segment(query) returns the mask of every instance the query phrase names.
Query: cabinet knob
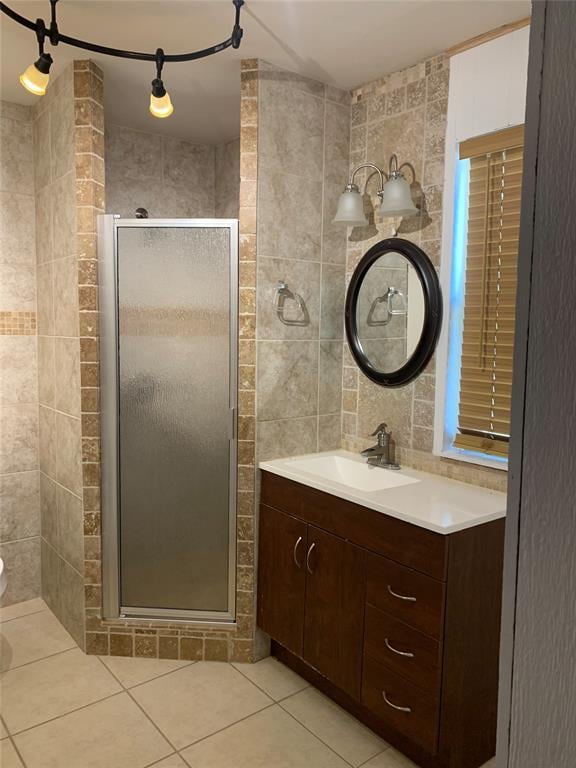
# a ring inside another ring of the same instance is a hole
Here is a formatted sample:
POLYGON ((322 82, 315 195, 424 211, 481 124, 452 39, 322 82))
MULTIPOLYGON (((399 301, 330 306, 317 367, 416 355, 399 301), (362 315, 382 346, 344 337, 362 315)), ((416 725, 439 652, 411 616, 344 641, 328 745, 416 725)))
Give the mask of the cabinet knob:
POLYGON ((302 565, 300 561, 298 559, 297 553, 299 545, 302 543, 302 536, 299 536, 294 546, 293 553, 293 558, 294 562, 298 569, 301 569, 302 565))
POLYGON ((384 700, 387 705, 395 710, 404 712, 409 713, 412 711, 410 707, 406 707, 397 705, 391 702, 387 696, 386 691, 382 691, 382 695, 384 700))
POLYGON ((309 574, 311 575, 315 572, 311 569, 310 564, 310 558, 313 551, 316 546, 316 542, 313 542, 310 546, 307 552, 306 561, 306 567, 309 574))

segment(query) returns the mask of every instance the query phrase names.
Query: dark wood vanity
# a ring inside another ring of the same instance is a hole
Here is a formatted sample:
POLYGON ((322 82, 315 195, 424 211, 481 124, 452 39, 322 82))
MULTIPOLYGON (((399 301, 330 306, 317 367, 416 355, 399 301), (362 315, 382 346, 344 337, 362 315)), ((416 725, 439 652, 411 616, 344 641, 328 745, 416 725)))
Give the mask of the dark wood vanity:
POLYGON ((500 616, 504 530, 504 518, 445 535, 400 520, 268 472, 262 472, 259 538, 258 625, 272 637, 274 654, 424 768, 479 768, 495 754, 500 616))

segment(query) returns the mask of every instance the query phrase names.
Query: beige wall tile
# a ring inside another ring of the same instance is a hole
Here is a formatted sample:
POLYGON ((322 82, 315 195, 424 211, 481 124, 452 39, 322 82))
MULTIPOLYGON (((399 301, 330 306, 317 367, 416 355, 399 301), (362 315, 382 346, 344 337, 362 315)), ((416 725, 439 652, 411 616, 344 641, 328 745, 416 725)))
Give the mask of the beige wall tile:
POLYGON ((39 409, 39 463, 41 471, 49 477, 55 477, 56 471, 56 415, 54 410, 41 405, 39 409))
POLYGON ((35 336, 0 336, 0 370, 2 374, 0 381, 0 405, 22 403, 38 403, 37 364, 37 341, 35 336))
POLYGON ((9 263, 33 265, 35 261, 35 229, 34 225, 35 209, 33 196, 17 194, 6 191, 0 191, 0 261, 5 264, 9 263))
POLYGON ((78 337, 79 333, 77 272, 76 258, 70 257, 53 261, 54 279, 54 335, 59 336, 78 337))
POLYGON ((308 180, 304 182, 296 176, 274 170, 263 161, 259 176, 258 239, 258 254, 263 256, 314 261, 320 261, 321 254, 322 184, 322 180, 308 180), (298 238, 287 237, 289 231, 298 231, 298 238))
POLYGON ((62 487, 57 486, 58 552, 77 572, 82 573, 84 557, 83 532, 83 511, 81 499, 62 487))
POLYGON ((269 420, 312 415, 317 412, 318 380, 318 342, 294 341, 276 342, 260 341, 257 346, 258 396, 258 420, 269 420))
POLYGON ((341 446, 341 433, 342 429, 341 425, 342 417, 340 413, 334 414, 320 415, 318 423, 318 451, 325 451, 339 449, 341 446))
POLYGON ((5 475, 0 475, 0 507, 2 511, 0 518, 0 542, 6 542, 38 536, 40 532, 40 508, 39 473, 36 469, 31 471, 5 475))
POLYGON ((54 481, 43 472, 40 472, 40 499, 41 521, 41 536, 55 551, 58 547, 58 487, 54 481))
POLYGON ((80 416, 80 351, 78 338, 68 338, 56 337, 54 341, 55 349, 55 409, 73 416, 80 416))
POLYGON ((18 541, 0 543, 0 557, 4 562, 7 580, 7 586, 2 599, 2 605, 8 605, 36 598, 40 593, 40 537, 36 537, 18 541))
POLYGON ((54 339, 52 336, 38 336, 38 386, 39 402, 44 406, 54 407, 55 385, 54 339))
POLYGON ((297 418, 272 421, 260 421, 257 425, 257 439, 258 461, 262 461, 315 452, 317 447, 318 416, 313 416, 306 418, 297 418))
POLYGON ((81 460, 81 427, 79 419, 57 412, 56 417, 56 470, 55 477, 57 482, 77 495, 81 495, 82 483, 81 460))
POLYGON ((342 343, 338 341, 322 341, 320 342, 319 359, 319 381, 318 414, 340 414, 342 399, 342 343))
POLYGON ((6 473, 30 471, 38 469, 38 409, 36 404, 16 404, 8 405, 4 404, 0 410, 0 433, 2 437, 0 444, 0 473, 6 473))
POLYGON ((41 539, 41 593, 43 598, 51 610, 57 615, 60 610, 59 583, 59 558, 55 549, 47 543, 45 539, 41 539))

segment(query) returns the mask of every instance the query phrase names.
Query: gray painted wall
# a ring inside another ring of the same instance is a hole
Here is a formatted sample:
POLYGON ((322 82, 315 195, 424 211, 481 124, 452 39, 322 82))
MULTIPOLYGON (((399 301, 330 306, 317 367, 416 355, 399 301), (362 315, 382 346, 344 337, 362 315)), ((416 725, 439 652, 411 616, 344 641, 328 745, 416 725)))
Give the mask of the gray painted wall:
POLYGON ((498 765, 513 768, 573 768, 576 764, 576 242, 576 44, 576 3, 572 2, 535 2, 531 35, 531 55, 528 88, 526 154, 520 263, 512 444, 507 541, 508 555, 504 606, 498 765))

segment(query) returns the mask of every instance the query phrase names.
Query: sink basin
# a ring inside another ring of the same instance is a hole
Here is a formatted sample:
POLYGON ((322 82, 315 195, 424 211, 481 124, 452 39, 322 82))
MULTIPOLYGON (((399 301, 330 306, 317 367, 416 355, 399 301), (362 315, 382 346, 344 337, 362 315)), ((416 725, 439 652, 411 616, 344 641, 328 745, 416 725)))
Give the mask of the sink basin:
POLYGON ((364 462, 352 460, 342 456, 332 455, 297 459, 290 462, 291 467, 306 473, 359 490, 368 492, 393 488, 420 482, 419 479, 407 476, 396 470, 391 470, 372 466, 364 462))

